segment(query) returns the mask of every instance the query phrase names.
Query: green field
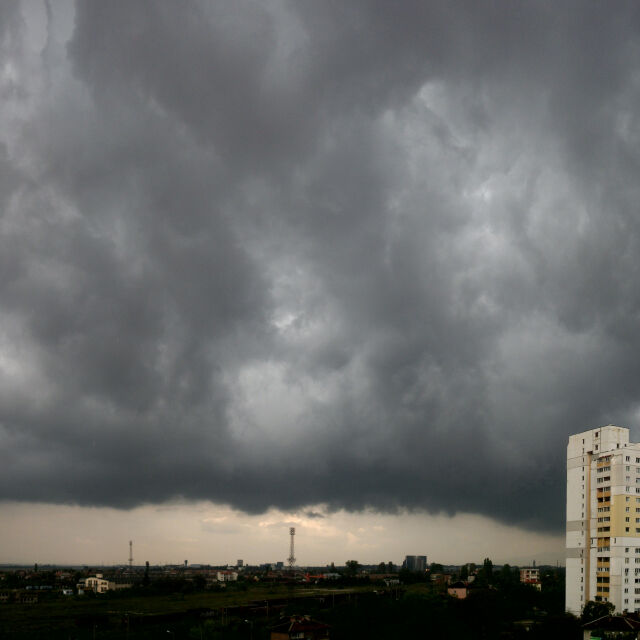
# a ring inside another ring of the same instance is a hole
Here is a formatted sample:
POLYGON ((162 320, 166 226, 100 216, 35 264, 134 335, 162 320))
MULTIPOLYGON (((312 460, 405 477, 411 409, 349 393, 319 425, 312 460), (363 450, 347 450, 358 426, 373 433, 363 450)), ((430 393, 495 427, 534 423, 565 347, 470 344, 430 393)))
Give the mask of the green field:
POLYGON ((269 620, 274 621, 282 613, 290 613, 301 606, 305 609, 316 609, 322 604, 312 598, 325 598, 328 606, 329 600, 342 599, 361 592, 372 591, 372 587, 343 589, 322 589, 315 587, 297 587, 256 585, 244 590, 231 590, 185 594, 179 593, 167 595, 134 595, 124 591, 95 596, 79 596, 45 599, 33 605, 0 604, 0 638, 11 640, 38 638, 84 640, 90 638, 139 638, 156 637, 161 630, 167 639, 173 634, 177 637, 242 637, 243 626, 248 638, 252 632, 257 639, 269 620), (240 606, 254 603, 251 608, 238 610, 240 606))

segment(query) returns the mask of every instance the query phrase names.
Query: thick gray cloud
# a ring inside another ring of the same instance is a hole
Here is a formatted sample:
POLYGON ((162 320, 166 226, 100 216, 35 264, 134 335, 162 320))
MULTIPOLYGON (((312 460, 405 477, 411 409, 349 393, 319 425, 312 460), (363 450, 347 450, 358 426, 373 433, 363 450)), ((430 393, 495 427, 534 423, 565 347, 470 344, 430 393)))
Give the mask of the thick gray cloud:
POLYGON ((640 289, 636 286, 640 262, 638 198, 640 64, 638 7, 620 2, 613 11, 597 3, 535 3, 237 2, 95 2, 67 6, 6 5, 0 18, 0 46, 7 61, 0 77, 6 108, 0 122, 0 476, 1 498, 128 507, 180 496, 227 503, 250 512, 325 503, 329 508, 419 509, 474 512, 533 527, 555 529, 562 525, 565 444, 568 434, 607 422, 635 427, 639 410, 640 289))

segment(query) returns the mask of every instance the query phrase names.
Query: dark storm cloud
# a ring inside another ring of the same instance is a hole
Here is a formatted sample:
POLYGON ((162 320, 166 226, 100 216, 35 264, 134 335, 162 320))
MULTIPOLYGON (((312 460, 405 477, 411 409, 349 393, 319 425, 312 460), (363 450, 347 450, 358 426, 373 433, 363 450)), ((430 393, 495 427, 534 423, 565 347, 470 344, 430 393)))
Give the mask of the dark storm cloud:
POLYGON ((8 59, 0 89, 8 104, 1 123, 0 318, 0 498, 129 507, 176 497, 210 499, 253 512, 323 503, 328 507, 468 511, 542 528, 558 528, 562 519, 564 447, 568 434, 610 421, 635 428, 638 411, 639 287, 638 170, 639 26, 636 5, 619 3, 614 11, 594 3, 503 3, 247 2, 227 3, 79 2, 67 43, 55 4, 41 10, 42 30, 31 26, 33 9, 0 20, 0 42, 8 59))

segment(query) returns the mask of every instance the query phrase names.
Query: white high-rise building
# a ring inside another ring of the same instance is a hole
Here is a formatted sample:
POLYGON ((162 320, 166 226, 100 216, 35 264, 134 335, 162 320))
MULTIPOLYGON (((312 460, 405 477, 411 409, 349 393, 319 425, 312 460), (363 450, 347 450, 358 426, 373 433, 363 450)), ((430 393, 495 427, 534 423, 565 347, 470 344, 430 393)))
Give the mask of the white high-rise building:
POLYGON ((567 451, 566 610, 579 616, 587 600, 614 603, 616 611, 640 611, 640 444, 629 443, 629 429, 609 425, 570 436, 567 451))

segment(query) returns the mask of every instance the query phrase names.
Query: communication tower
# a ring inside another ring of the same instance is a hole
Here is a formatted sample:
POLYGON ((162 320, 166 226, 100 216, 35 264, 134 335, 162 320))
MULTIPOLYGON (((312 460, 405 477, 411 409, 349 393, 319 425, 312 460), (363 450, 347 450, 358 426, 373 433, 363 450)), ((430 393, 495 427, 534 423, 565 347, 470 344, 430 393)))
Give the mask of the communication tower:
POLYGON ((289 531, 290 535, 290 554, 288 559, 289 569, 292 571, 295 565, 296 559, 294 553, 294 547, 295 527, 291 527, 289 531))

